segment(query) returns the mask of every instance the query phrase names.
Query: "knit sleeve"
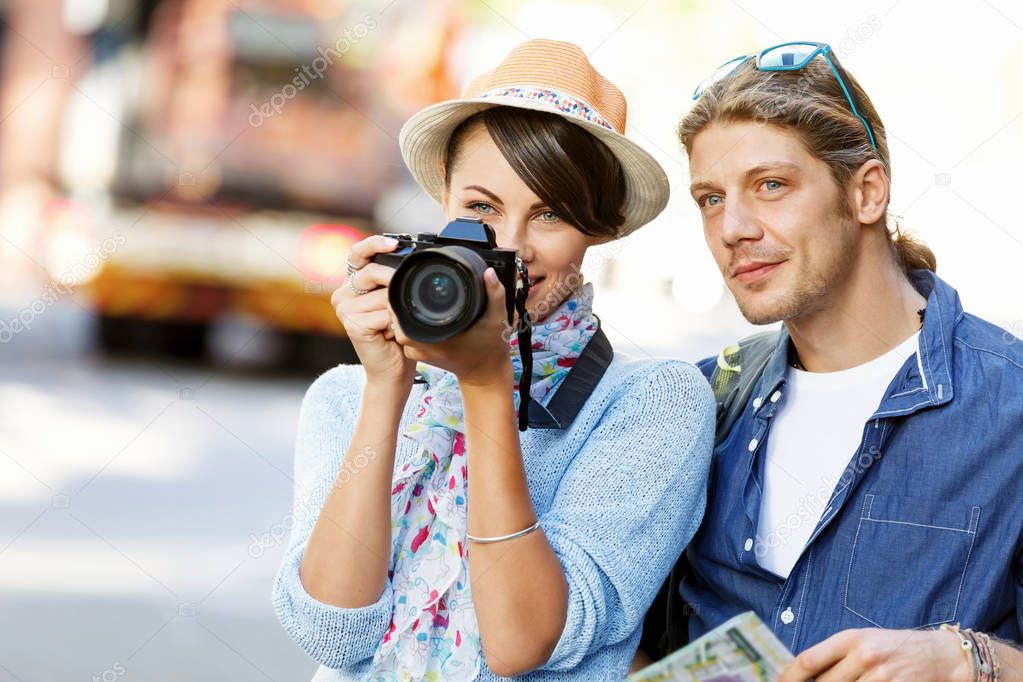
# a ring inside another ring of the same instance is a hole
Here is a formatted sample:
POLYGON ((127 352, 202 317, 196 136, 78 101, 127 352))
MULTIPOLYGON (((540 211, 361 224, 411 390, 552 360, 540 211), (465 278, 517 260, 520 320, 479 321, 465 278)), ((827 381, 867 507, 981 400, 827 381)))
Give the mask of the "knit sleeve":
POLYGON ((361 388, 360 367, 341 366, 331 370, 317 379, 307 391, 301 407, 295 453, 293 523, 287 550, 272 589, 272 599, 278 617, 285 630, 308 655, 321 664, 333 668, 343 668, 372 657, 389 624, 391 616, 391 588, 389 580, 375 604, 357 608, 341 608, 318 601, 307 593, 301 582, 299 568, 314 525, 337 476, 352 436, 361 388))
POLYGON ((567 623, 551 657, 542 669, 568 671, 597 650, 626 640, 641 627, 646 612, 669 571, 698 528, 704 512, 714 428, 714 401, 708 385, 696 367, 679 361, 665 361, 635 379, 606 410, 560 482, 551 508, 541 519, 542 528, 564 568, 568 589, 567 623))

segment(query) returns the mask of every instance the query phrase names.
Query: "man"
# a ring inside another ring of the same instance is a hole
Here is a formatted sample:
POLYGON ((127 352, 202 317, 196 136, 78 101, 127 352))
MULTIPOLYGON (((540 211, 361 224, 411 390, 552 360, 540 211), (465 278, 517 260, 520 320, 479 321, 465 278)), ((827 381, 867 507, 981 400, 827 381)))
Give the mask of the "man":
MULTIPOLYGON (((782 680, 993 680, 975 675, 1001 661, 1001 680, 1023 680, 1023 653, 1015 647, 1023 629, 1023 494, 1023 352, 1004 341, 1004 330, 964 312, 955 290, 935 275, 935 258, 925 246, 886 226, 891 171, 885 129, 869 98, 822 43, 782 45, 726 65, 698 89, 695 107, 681 122, 679 136, 689 155, 694 199, 700 207, 707 243, 743 315, 753 324, 784 323, 767 342, 761 336, 700 364, 722 401, 706 517, 669 589, 687 604, 688 638, 695 638, 740 612, 754 610, 793 652, 801 652, 782 680)), ((681 623, 676 613, 669 618, 669 632, 681 623)))

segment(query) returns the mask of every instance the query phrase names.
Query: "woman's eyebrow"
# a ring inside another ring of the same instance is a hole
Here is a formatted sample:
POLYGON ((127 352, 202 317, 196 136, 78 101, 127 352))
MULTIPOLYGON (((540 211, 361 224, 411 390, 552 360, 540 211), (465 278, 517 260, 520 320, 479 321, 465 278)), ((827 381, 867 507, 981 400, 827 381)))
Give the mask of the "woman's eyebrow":
POLYGON ((499 197, 492 192, 481 186, 477 185, 470 185, 463 188, 465 190, 474 190, 479 192, 485 195, 494 202, 498 204, 502 203, 499 197))

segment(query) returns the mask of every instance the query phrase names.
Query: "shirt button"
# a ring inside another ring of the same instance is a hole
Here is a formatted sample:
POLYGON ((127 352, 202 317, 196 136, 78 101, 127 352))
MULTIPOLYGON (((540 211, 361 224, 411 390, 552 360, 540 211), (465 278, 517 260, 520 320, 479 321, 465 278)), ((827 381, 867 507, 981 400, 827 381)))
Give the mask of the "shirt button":
POLYGON ((775 391, 772 395, 770 399, 772 403, 776 403, 780 398, 781 396, 781 392, 779 391, 775 391))
POLYGON ((748 552, 753 548, 754 543, 752 538, 747 538, 745 541, 744 545, 744 549, 747 553, 748 552))
POLYGON ((782 622, 786 625, 790 624, 794 621, 795 617, 790 606, 781 614, 780 618, 782 622))
POLYGON ((756 450, 758 444, 758 440, 755 438, 749 442, 748 447, 748 451, 752 452, 756 450))
POLYGON ((763 403, 763 401, 762 397, 757 396, 754 400, 752 404, 753 404, 753 408, 756 410, 760 408, 763 403))

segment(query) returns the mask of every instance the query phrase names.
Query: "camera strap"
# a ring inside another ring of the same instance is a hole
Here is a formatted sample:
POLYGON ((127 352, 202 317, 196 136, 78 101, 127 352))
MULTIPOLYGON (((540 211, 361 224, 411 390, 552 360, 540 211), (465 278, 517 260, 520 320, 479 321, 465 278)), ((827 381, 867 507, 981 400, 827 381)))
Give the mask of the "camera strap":
POLYGON ((521 261, 516 261, 519 273, 519 285, 516 290, 515 299, 515 307, 519 317, 517 328, 518 344, 522 365, 522 369, 519 381, 519 390, 520 400, 518 417, 519 423, 519 429, 522 433, 528 429, 528 409, 531 398, 530 390, 532 381, 533 363, 532 340, 532 323, 526 310, 526 303, 531 283, 529 279, 528 272, 521 261))

